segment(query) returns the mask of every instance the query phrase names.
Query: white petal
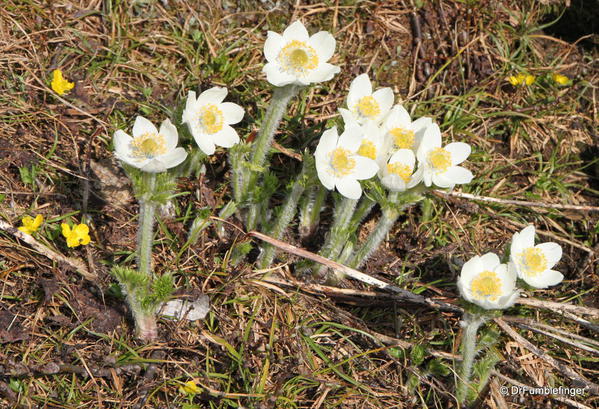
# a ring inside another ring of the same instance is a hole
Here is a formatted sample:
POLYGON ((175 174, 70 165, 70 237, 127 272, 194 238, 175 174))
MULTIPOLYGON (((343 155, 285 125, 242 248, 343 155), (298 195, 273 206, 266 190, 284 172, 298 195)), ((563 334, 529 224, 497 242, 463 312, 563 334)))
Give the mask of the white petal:
POLYGON ((496 267, 500 265, 500 261, 499 257, 495 254, 491 252, 489 252, 480 257, 480 261, 481 261, 485 269, 492 270, 496 267))
POLYGON ((415 162, 415 156, 412 150, 406 149, 400 149, 394 153, 389 160, 389 164, 397 163, 398 162, 407 166, 413 169, 415 162))
POLYGON ((339 141, 337 146, 348 150, 351 152, 356 152, 361 145, 363 135, 363 131, 361 127, 357 126, 348 126, 345 130, 340 136, 339 141))
POLYGON ((225 148, 229 148, 237 144, 240 140, 238 135, 234 128, 230 126, 225 124, 221 130, 217 133, 212 136, 213 142, 217 145, 225 148))
POLYGON ((422 138, 417 152, 417 156, 418 160, 423 162, 427 160, 427 155, 429 151, 436 148, 441 147, 441 135, 440 130, 437 124, 433 123, 426 128, 422 138))
POLYGON ((439 187, 444 188, 452 188, 456 185, 454 181, 449 179, 450 178, 446 178, 444 174, 440 174, 433 172, 431 172, 432 183, 439 187))
POLYGON ((411 129, 411 119, 409 114, 405 108, 401 105, 397 103, 391 110, 387 118, 386 119, 385 123, 388 124, 387 129, 391 129, 399 127, 405 129, 411 129))
POLYGON ((318 83, 322 82, 327 81, 333 78, 333 76, 340 72, 340 67, 325 62, 320 64, 317 68, 311 71, 304 79, 305 82, 310 83, 318 83))
POLYGON ((343 119, 345 127, 346 128, 350 126, 359 126, 358 120, 357 119, 353 114, 352 112, 347 109, 341 108, 337 108, 340 113, 343 119))
POLYGON ((407 188, 410 189, 414 187, 420 183, 423 179, 423 175, 422 168, 418 168, 411 178, 407 185, 407 188))
POLYGON ((557 271, 553 270, 547 270, 540 274, 533 276, 527 276, 523 277, 524 281, 531 286, 539 289, 543 289, 557 284, 561 282, 564 278, 563 274, 557 271))
POLYGON ((548 265, 547 268, 551 268, 558 263, 562 256, 562 250, 561 246, 556 243, 550 242, 542 243, 535 246, 537 248, 541 249, 547 260, 548 265))
POLYGON ((415 132, 424 131, 429 126, 433 123, 432 118, 428 117, 422 117, 412 122, 413 131, 414 130, 415 132))
POLYGON ((530 247, 534 247, 535 228, 534 225, 529 225, 520 232, 519 236, 522 249, 525 249, 530 247))
POLYGON ((137 168, 141 168, 151 160, 149 159, 137 160, 129 156, 122 156, 115 152, 115 157, 119 160, 129 165, 137 168))
POLYGON ((296 77, 280 70, 280 65, 273 63, 268 63, 264 66, 262 71, 266 74, 268 82, 275 86, 281 87, 296 82, 296 77))
POLYGON ((205 154, 210 155, 214 154, 215 150, 215 145, 211 137, 205 134, 199 132, 196 134, 192 133, 194 139, 198 146, 205 154))
POLYGON ((460 277, 467 283, 469 288, 470 283, 474 277, 484 270, 484 266, 481 261, 481 257, 475 256, 469 260, 462 265, 461 273, 460 277))
POLYGON ((309 40, 309 36, 308 32, 303 24, 298 20, 293 23, 284 30, 283 35, 286 41, 295 40, 306 42, 309 40))
POLYGON ((285 43, 283 36, 277 33, 272 31, 268 31, 267 38, 264 44, 264 51, 265 57, 268 62, 275 62, 279 54, 285 43))
POLYGON ((177 128, 173 125, 169 119, 165 119, 162 123, 160 127, 160 134, 165 137, 166 143, 166 148, 167 152, 173 150, 177 146, 178 140, 178 135, 177 128))
POLYGON ((351 83, 348 94, 347 101, 348 108, 352 109, 358 102, 362 97, 372 95, 372 86, 368 74, 364 73, 355 78, 351 83))
POLYGON ((166 167, 164 163, 157 158, 150 159, 147 163, 142 166, 140 166, 140 169, 145 172, 152 173, 158 173, 166 171, 166 167))
POLYGON ((405 191, 407 187, 405 182, 402 178, 395 174, 389 174, 381 178, 381 183, 390 190, 396 192, 400 192, 405 191))
POLYGON ((438 175, 442 179, 446 181, 451 185, 460 184, 466 184, 471 182, 473 178, 473 174, 469 170, 459 166, 452 166, 446 171, 438 175))
POLYGON ((154 124, 147 119, 141 116, 137 116, 132 131, 133 137, 137 137, 146 133, 157 134, 158 132, 154 124))
POLYGON ((228 93, 227 88, 223 87, 213 87, 205 91, 200 94, 197 100, 199 105, 202 106, 206 104, 220 104, 224 100, 228 93))
POLYGON ((388 87, 376 90, 372 95, 375 100, 379 103, 380 109, 380 113, 377 119, 382 119, 389 111, 393 105, 394 101, 394 95, 392 89, 388 87))
POLYGON ((471 148, 468 144, 460 142, 456 142, 446 145, 445 149, 451 153, 451 161, 454 166, 459 164, 463 162, 469 156, 471 152, 471 148))
POLYGON ((176 166, 183 162, 187 158, 187 153, 184 148, 180 147, 162 155, 158 158, 165 166, 168 169, 176 166))
POLYGON ((113 138, 113 142, 115 150, 115 154, 121 157, 131 157, 131 143, 133 139, 128 134, 121 130, 117 130, 114 134, 113 138))
POLYGON ((325 160, 326 156, 327 155, 336 148, 338 141, 338 136, 337 129, 334 125, 332 128, 325 130, 321 136, 315 152, 315 156, 318 162, 319 159, 325 160))
POLYGON ((329 167, 325 165, 323 166, 324 165, 319 166, 317 161, 317 175, 323 186, 329 190, 333 189, 335 185, 335 177, 328 171, 329 167))
POLYGON ((352 178, 360 180, 370 179, 370 178, 374 177, 379 170, 379 166, 374 160, 361 156, 356 156, 352 158, 356 161, 356 165, 351 174, 352 178))
POLYGON ((234 103, 228 102, 222 102, 219 107, 222 111, 224 118, 224 122, 227 124, 234 124, 239 123, 243 119, 244 115, 244 109, 240 106, 234 103))
POLYGON ((356 180, 348 177, 346 178, 338 179, 336 182, 336 187, 340 194, 350 199, 354 199, 355 200, 360 198, 362 193, 361 184, 356 180))
POLYGON ((425 185, 425 186, 430 187, 432 184, 432 178, 433 174, 429 171, 427 169, 423 169, 423 181, 425 185))
POLYGON ((519 292, 518 290, 514 290, 514 291, 507 295, 499 298, 497 302, 497 308, 506 309, 511 307, 515 304, 519 297, 519 292))
POLYGON ((187 96, 185 111, 191 110, 194 109, 195 105, 197 101, 196 92, 194 91, 189 91, 188 94, 188 98, 187 96))
POLYGON ((332 56, 334 54, 336 42, 334 37, 328 32, 324 31, 320 31, 309 38, 308 44, 313 47, 316 51, 320 62, 325 62, 329 60, 332 56))

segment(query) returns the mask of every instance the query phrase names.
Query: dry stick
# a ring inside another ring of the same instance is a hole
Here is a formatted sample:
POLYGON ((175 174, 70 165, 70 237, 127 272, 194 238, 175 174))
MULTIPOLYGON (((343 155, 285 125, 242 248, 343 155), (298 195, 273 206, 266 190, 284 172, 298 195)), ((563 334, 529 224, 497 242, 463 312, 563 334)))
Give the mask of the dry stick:
POLYGON ((590 347, 575 341, 569 338, 558 335, 541 329, 521 322, 516 322, 514 323, 523 329, 532 331, 555 339, 569 345, 583 350, 595 355, 599 355, 599 350, 590 347))
POLYGON ((30 235, 24 233, 2 220, 0 220, 0 229, 4 230, 18 239, 28 244, 33 248, 48 258, 59 263, 67 264, 74 269, 84 277, 92 282, 98 278, 94 274, 90 273, 84 263, 80 260, 66 257, 50 249, 36 240, 30 235))
POLYGON ((439 190, 434 190, 433 193, 439 196, 443 196, 445 197, 450 196, 467 199, 486 202, 514 205, 529 207, 534 207, 558 209, 599 212, 599 207, 587 205, 579 205, 557 204, 538 202, 516 200, 504 199, 476 195, 460 192, 447 192, 439 190))
POLYGON ((582 385, 585 385, 590 394, 599 395, 599 386, 580 375, 567 365, 565 365, 552 357, 520 335, 501 318, 495 318, 494 320, 497 324, 500 327, 512 338, 517 342, 562 373, 569 378, 576 381, 582 385))
MULTIPOLYGON (((530 390, 535 388, 519 382, 502 374, 496 370, 491 370, 491 374, 497 378, 516 386, 521 390, 530 390)), ((551 395, 553 399, 571 406, 578 409, 593 409, 590 407, 585 405, 567 398, 563 397, 560 395, 551 395)))
POLYGON ((552 310, 553 311, 575 313, 590 316, 594 318, 599 318, 599 309, 570 304, 542 300, 534 298, 520 298, 518 301, 519 304, 552 310))
POLYGON ((387 283, 349 267, 343 265, 308 251, 297 247, 255 231, 251 231, 247 235, 257 238, 283 250, 301 257, 303 257, 322 264, 335 270, 341 271, 351 278, 355 279, 374 286, 400 295, 405 301, 421 305, 425 305, 437 309, 442 309, 446 311, 460 312, 464 311, 460 307, 443 302, 433 300, 427 297, 421 296, 387 283))
POLYGON ((587 344, 592 345, 599 347, 599 341, 592 339, 573 333, 542 323, 532 319, 504 315, 502 318, 506 321, 511 322, 524 324, 526 325, 548 330, 567 337, 587 343, 587 344))

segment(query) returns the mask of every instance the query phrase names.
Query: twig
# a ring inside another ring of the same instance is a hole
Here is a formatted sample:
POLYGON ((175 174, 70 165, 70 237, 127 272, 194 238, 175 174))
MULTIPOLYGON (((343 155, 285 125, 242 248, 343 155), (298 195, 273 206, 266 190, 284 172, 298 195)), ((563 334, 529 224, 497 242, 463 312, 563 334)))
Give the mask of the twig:
POLYGON ((68 265, 74 269, 83 276, 91 281, 95 281, 97 278, 94 274, 90 273, 87 268, 81 260, 66 257, 52 250, 40 243, 31 236, 22 232, 8 223, 0 219, 0 229, 3 230, 12 235, 16 238, 28 244, 33 248, 51 260, 68 265))
POLYGON ((575 313, 590 316, 595 318, 599 318, 599 309, 588 307, 564 303, 542 300, 534 298, 520 298, 518 301, 519 304, 535 307, 547 309, 554 311, 575 313))
POLYGON ((257 238, 285 251, 311 260, 327 266, 332 269, 340 271, 352 278, 379 288, 388 291, 401 295, 404 301, 427 306, 447 311, 462 312, 461 308, 457 306, 443 302, 437 301, 431 299, 400 288, 391 284, 386 283, 376 278, 308 251, 255 231, 251 231, 247 235, 257 238))
POLYGON ((115 375, 119 375, 127 373, 139 373, 143 367, 139 364, 129 364, 117 366, 98 368, 87 368, 83 366, 68 364, 58 364, 54 362, 50 362, 42 365, 25 365, 21 363, 16 363, 9 360, 4 366, 0 365, 0 375, 14 377, 19 377, 42 376, 60 374, 76 374, 86 378, 91 375, 96 377, 107 378, 111 378, 115 375))
POLYGON ((571 368, 552 357, 523 337, 519 334, 501 318, 495 318, 494 320, 510 337, 543 360, 555 368, 567 377, 586 387, 591 394, 598 395, 599 393, 599 386, 580 375, 571 368))
MULTIPOLYGON (((529 390, 534 389, 533 387, 526 385, 506 376, 502 374, 496 370, 491 370, 491 374, 497 378, 516 386, 521 390, 529 390)), ((593 409, 590 407, 559 395, 551 395, 553 399, 571 406, 578 409, 593 409)))
POLYGON ((550 326, 539 323, 533 320, 516 317, 512 317, 504 316, 503 319, 509 322, 513 322, 521 328, 529 330, 555 339, 564 343, 591 353, 595 355, 599 355, 599 350, 596 349, 575 340, 574 337, 582 338, 580 341, 592 344, 596 344, 596 341, 572 334, 566 331, 556 329, 550 326), (551 331, 559 332, 558 331, 562 333, 561 336, 551 331))
POLYGON ((578 205, 558 204, 539 202, 526 201, 506 199, 475 195, 461 192, 447 192, 439 190, 434 190, 433 193, 438 196, 450 196, 467 199, 479 201, 504 204, 511 205, 515 205, 527 207, 534 207, 558 209, 569 210, 586 211, 599 212, 599 207, 587 205, 578 205))

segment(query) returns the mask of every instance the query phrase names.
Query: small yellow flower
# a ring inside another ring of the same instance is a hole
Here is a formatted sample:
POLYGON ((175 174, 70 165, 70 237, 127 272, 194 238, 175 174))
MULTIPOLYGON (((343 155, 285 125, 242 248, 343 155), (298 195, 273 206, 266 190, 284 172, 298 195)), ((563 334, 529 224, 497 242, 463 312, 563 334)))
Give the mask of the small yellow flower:
POLYGON ((52 89, 58 94, 62 95, 74 87, 74 83, 69 81, 64 78, 61 70, 57 69, 53 71, 53 78, 51 84, 52 89))
POLYGON ((508 77, 508 81, 514 86, 516 86, 521 85, 519 86, 529 85, 533 84, 535 80, 535 76, 529 74, 525 74, 521 73, 514 76, 512 76, 508 77))
POLYGON ((569 85, 570 81, 570 79, 566 76, 561 74, 555 73, 552 75, 553 81, 562 86, 569 85))
POLYGON ((185 383, 179 387, 179 392, 184 395, 194 395, 202 392, 202 388, 197 385, 193 380, 192 380, 185 383))
POLYGON ((22 226, 17 229, 22 232, 30 235, 37 231, 43 222, 43 216, 40 214, 35 217, 35 219, 30 216, 25 216, 22 220, 22 226))
POLYGON ((80 224, 76 226, 72 229, 67 223, 61 224, 62 232, 63 236, 66 238, 68 247, 77 247, 80 245, 85 245, 89 244, 90 240, 89 231, 89 227, 85 224, 80 224))

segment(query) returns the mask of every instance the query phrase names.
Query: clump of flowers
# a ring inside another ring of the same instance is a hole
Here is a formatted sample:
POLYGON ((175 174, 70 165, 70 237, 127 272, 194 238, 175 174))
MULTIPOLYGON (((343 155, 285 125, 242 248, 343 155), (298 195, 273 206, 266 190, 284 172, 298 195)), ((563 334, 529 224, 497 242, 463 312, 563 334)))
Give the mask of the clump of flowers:
POLYGON ((53 72, 51 84, 52 89, 59 95, 62 95, 74 88, 74 83, 69 81, 65 79, 61 70, 56 68, 53 72))
POLYGON ((517 278, 521 278, 528 284, 536 288, 545 288, 560 283, 563 279, 563 274, 550 269, 560 260, 562 254, 561 247, 554 243, 544 243, 534 246, 534 239, 535 230, 533 225, 529 225, 520 232, 514 234, 510 247, 509 263, 501 263, 499 257, 493 253, 473 257, 463 265, 457 283, 460 294, 468 303, 461 325, 464 329, 462 348, 462 368, 458 383, 457 394, 458 399, 461 403, 468 401, 468 392, 474 359, 477 350, 476 343, 477 333, 482 324, 494 315, 493 310, 501 310, 509 308, 515 304, 521 291, 516 288, 517 278))
POLYGON ((511 76, 508 77, 508 81, 511 85, 516 86, 528 86, 532 85, 535 81, 535 76, 530 74, 519 73, 519 74, 511 76))
POLYGON ((26 216, 22 218, 22 225, 17 229, 26 234, 32 235, 34 233, 40 228, 44 220, 43 215, 39 214, 34 218, 30 216, 26 216))
POLYGON ((561 86, 566 86, 571 84, 571 80, 565 75, 557 73, 553 73, 551 79, 556 83, 561 86))

